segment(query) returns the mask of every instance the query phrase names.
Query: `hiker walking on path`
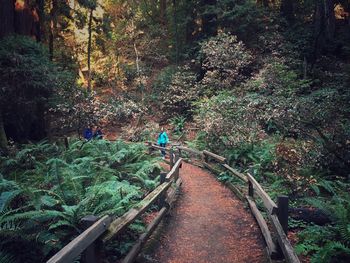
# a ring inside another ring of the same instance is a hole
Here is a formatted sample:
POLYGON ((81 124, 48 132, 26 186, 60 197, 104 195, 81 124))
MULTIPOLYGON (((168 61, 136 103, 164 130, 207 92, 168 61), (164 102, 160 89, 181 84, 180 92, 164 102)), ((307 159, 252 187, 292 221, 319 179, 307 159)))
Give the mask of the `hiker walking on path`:
MULTIPOLYGON (((158 144, 160 147, 164 147, 165 148, 167 143, 169 142, 169 139, 163 127, 162 126, 161 131, 158 136, 158 144)), ((165 149, 162 149, 161 152, 162 154, 162 158, 165 159, 165 155, 166 155, 165 149)))

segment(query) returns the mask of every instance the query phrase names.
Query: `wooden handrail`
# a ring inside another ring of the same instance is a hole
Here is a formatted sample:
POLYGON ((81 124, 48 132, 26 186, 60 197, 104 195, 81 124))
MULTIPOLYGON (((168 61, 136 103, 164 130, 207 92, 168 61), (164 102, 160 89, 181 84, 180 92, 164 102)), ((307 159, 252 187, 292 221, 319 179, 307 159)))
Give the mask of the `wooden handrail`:
POLYGON ((226 158, 221 156, 205 150, 204 149, 203 154, 209 156, 219 162, 224 163, 226 162, 226 158))
POLYGON ((257 193, 262 200, 264 204, 264 205, 269 212, 271 214, 275 214, 277 210, 277 205, 263 189, 259 183, 255 180, 255 178, 248 173, 247 172, 247 177, 248 181, 252 184, 257 193))
POLYGON ((118 234, 137 219, 137 218, 145 212, 147 208, 153 204, 158 198, 160 196, 171 186, 172 182, 173 181, 169 181, 164 183, 160 185, 148 195, 140 202, 141 206, 137 208, 133 208, 123 215, 124 216, 119 217, 111 223, 108 229, 108 233, 102 238, 103 242, 107 242, 108 241, 118 234))
POLYGON ((247 199, 250 208, 261 230, 261 231, 266 243, 268 252, 270 257, 273 259, 277 259, 278 253, 277 247, 273 241, 271 233, 269 230, 266 222, 262 215, 258 209, 254 201, 248 196, 246 196, 246 201, 247 199))
POLYGON ((186 147, 182 146, 176 146, 177 149, 187 152, 197 155, 201 155, 204 154, 200 151, 186 147))
POLYGON ((174 165, 171 170, 167 175, 166 177, 166 181, 169 181, 173 179, 174 177, 178 176, 178 172, 182 162, 182 161, 181 157, 174 165))
POLYGON ((74 239, 69 243, 62 249, 46 262, 49 263, 61 263, 72 262, 91 244, 97 239, 105 232, 112 221, 112 217, 106 215, 99 220, 81 234, 74 239))
POLYGON ((227 164, 222 164, 222 166, 238 177, 245 182, 248 182, 247 176, 239 172, 233 168, 231 167, 227 164))

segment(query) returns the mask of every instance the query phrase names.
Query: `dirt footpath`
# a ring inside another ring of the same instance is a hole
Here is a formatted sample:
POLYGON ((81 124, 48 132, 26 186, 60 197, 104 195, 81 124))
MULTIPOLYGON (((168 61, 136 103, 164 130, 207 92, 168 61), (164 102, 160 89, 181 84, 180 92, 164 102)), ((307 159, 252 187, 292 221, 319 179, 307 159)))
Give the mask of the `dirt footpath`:
POLYGON ((157 246, 149 257, 153 262, 166 263, 233 263, 244 262, 248 263, 263 262, 267 262, 263 250, 265 245, 262 240, 261 235, 256 222, 248 211, 244 209, 243 203, 232 194, 232 192, 220 183, 211 175, 206 171, 197 167, 184 163, 180 173, 183 182, 180 195, 175 208, 171 213, 171 217, 167 221, 163 233, 159 238, 157 246))

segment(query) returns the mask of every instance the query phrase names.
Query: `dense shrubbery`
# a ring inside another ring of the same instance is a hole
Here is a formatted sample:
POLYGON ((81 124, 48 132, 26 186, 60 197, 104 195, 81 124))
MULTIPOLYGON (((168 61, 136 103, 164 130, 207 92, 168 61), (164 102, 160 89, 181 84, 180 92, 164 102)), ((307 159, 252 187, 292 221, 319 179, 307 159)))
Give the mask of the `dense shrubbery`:
POLYGON ((146 155, 144 146, 140 144, 128 144, 118 141, 114 143, 102 140, 98 140, 85 143, 81 141, 73 141, 68 149, 44 142, 36 145, 27 145, 17 151, 13 149, 11 157, 1 157, 0 162, 0 241, 0 250, 2 254, 15 259, 19 262, 42 262, 63 246, 82 231, 80 220, 84 216, 92 214, 98 216, 109 214, 120 216, 141 199, 144 195, 155 187, 160 168, 156 160, 146 155), (20 247, 21 253, 17 252, 20 247))

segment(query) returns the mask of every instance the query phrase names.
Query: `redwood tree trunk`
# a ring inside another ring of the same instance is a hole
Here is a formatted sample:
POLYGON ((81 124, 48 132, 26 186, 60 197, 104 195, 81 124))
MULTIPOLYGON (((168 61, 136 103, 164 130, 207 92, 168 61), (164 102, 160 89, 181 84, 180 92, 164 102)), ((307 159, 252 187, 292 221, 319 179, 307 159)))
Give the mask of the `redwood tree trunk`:
POLYGON ((160 0, 160 20, 163 25, 166 25, 167 23, 166 15, 166 11, 167 5, 166 0, 160 0))
POLYGON ((52 4, 50 14, 50 24, 49 43, 49 49, 50 59, 52 62, 54 55, 54 42, 56 30, 57 21, 56 20, 57 2, 57 0, 52 0, 52 4))
POLYGON ((3 119, 1 109, 0 110, 0 150, 7 152, 5 151, 7 151, 7 147, 8 143, 6 133, 4 127, 3 119))
POLYGON ((328 43, 334 41, 335 27, 335 19, 334 6, 335 0, 318 0, 316 6, 315 11, 314 26, 315 30, 314 35, 314 55, 313 60, 315 61, 326 45, 328 43))
POLYGON ((0 0, 0 39, 4 37, 13 33, 14 33, 14 25, 15 5, 15 1, 13 0, 0 0))
POLYGON ((88 92, 91 92, 91 58, 92 40, 92 26, 93 14, 93 10, 91 7, 90 12, 88 28, 88 35, 89 33, 88 40, 88 86, 87 88, 88 92))
POLYGON ((285 17, 288 22, 292 22, 294 19, 294 13, 293 0, 282 0, 281 5, 281 14, 285 17))

